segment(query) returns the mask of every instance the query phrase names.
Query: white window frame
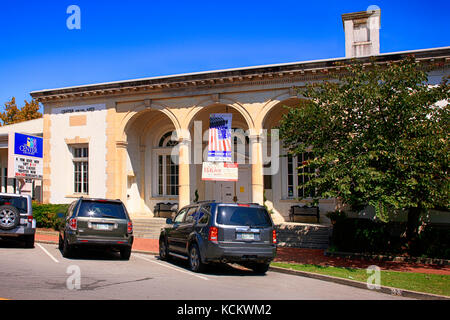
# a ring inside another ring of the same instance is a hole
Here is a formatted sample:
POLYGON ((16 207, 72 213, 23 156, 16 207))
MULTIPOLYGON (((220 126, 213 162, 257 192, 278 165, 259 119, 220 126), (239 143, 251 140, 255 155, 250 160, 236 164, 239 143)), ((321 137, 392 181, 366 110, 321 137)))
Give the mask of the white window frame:
MULTIPOLYGON (((298 176, 299 171, 298 166, 298 156, 291 156, 292 160, 292 184, 289 184, 289 163, 288 156, 284 156, 282 163, 282 169, 283 189, 282 187, 283 194, 283 198, 285 199, 298 200, 296 199, 302 200, 304 199, 309 200, 313 198, 309 195, 306 197, 304 197, 304 192, 305 192, 304 188, 298 188, 299 184, 298 179, 305 176, 298 176), (289 187, 292 186, 293 190, 293 194, 289 196, 289 187), (303 195, 300 197, 299 195, 303 195)), ((307 151, 301 155, 303 160, 304 154, 308 153, 307 151)))
POLYGON ((153 148, 153 159, 152 157, 153 168, 152 173, 153 171, 153 186, 152 191, 153 197, 179 197, 179 168, 178 164, 177 173, 177 182, 175 189, 176 189, 175 193, 167 192, 168 187, 167 180, 167 165, 168 157, 171 157, 173 148, 176 148, 171 141, 171 135, 166 136, 167 132, 166 134, 162 136, 160 140, 158 140, 158 146, 153 148), (162 159, 162 186, 160 183, 160 165, 159 160, 161 155, 162 159), (160 143, 163 136, 164 139, 161 147, 160 143), (160 187, 162 187, 162 194, 160 191, 160 187))
POLYGON ((89 145, 85 144, 80 144, 78 145, 71 145, 70 150, 71 150, 72 164, 72 186, 73 194, 80 195, 88 195, 90 186, 89 183, 89 145), (75 153, 77 149, 87 149, 87 157, 75 157, 75 153), (81 180, 77 183, 76 170, 76 164, 81 164, 81 170, 80 174, 81 180), (81 192, 77 190, 76 184, 81 184, 81 192), (83 163, 86 163, 86 169, 83 165, 83 163))

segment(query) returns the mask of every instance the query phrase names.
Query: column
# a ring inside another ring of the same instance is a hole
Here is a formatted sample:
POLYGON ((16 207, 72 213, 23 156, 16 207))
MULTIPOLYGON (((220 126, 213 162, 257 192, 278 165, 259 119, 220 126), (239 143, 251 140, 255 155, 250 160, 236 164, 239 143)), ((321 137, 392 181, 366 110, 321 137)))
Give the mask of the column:
POLYGON ((126 156, 128 141, 116 141, 117 156, 116 169, 116 177, 115 181, 116 181, 115 191, 116 197, 126 203, 127 197, 126 198, 127 188, 127 175, 126 160, 126 156))
POLYGON ((180 138, 178 146, 179 156, 179 208, 190 204, 190 174, 189 170, 190 166, 190 154, 189 152, 190 140, 186 138, 180 138))
POLYGON ((263 171, 262 148, 262 139, 260 134, 250 135, 250 146, 251 154, 250 152, 251 160, 250 158, 252 168, 251 172, 252 172, 251 180, 252 190, 252 202, 264 205, 264 182, 263 171))

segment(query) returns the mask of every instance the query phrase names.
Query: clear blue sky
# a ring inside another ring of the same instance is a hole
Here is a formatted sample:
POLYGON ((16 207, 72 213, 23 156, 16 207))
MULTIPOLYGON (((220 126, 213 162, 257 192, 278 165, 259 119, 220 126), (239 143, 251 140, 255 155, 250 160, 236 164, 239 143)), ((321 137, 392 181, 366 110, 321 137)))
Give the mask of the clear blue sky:
POLYGON ((224 1, 173 1, 57 0, 33 0, 0 1, 0 112, 6 102, 14 95, 20 107, 25 99, 30 100, 29 92, 35 90, 163 75, 256 65, 341 57, 345 55, 344 34, 341 19, 342 13, 366 10, 369 5, 376 5, 381 8, 381 28, 380 33, 381 53, 446 46, 450 45, 450 1, 285 1, 281 0, 265 1, 228 0, 224 1), (73 3, 81 8, 81 30, 70 30, 66 27, 67 7, 73 3))

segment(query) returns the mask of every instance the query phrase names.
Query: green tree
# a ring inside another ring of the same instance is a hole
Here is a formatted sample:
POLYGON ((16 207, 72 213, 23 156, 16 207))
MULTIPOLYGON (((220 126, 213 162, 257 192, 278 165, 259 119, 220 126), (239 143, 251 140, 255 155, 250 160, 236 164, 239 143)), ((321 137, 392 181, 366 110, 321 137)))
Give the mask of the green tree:
POLYGON ((368 67, 356 62, 345 66, 347 73, 333 80, 308 85, 301 93, 308 99, 299 107, 291 108, 279 123, 280 136, 290 153, 299 154, 311 146, 315 158, 302 165, 316 169, 314 174, 303 173, 311 178, 303 187, 316 190, 316 194, 322 198, 335 197, 357 210, 368 204, 374 206, 378 217, 387 219, 386 213, 401 209, 408 209, 407 238, 413 240, 417 234, 421 215, 431 208, 439 206, 449 208, 449 179, 448 175, 449 151, 449 104, 442 99, 449 99, 448 79, 444 79, 440 85, 429 86, 427 74, 412 56, 397 63, 382 66, 373 62, 368 67))
POLYGON ((2 125, 7 125, 29 120, 40 118, 43 116, 39 111, 39 104, 36 100, 32 99, 31 102, 24 101, 25 105, 21 108, 18 108, 17 103, 16 105, 15 97, 12 97, 11 101, 5 103, 4 111, 0 113, 0 120, 2 121, 2 125))

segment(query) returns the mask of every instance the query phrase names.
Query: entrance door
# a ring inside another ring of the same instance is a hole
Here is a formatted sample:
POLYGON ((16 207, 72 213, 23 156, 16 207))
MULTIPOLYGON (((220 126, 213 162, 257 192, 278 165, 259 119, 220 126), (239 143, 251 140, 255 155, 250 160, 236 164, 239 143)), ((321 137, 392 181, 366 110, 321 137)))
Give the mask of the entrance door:
POLYGON ((238 203, 246 203, 251 202, 250 181, 250 170, 249 166, 243 166, 239 167, 238 178, 238 182, 218 181, 214 182, 214 199, 217 201, 231 203, 235 202, 235 196, 238 203))
POLYGON ((235 195, 235 182, 221 181, 216 181, 215 184, 215 200, 221 202, 223 202, 232 203, 235 195))

